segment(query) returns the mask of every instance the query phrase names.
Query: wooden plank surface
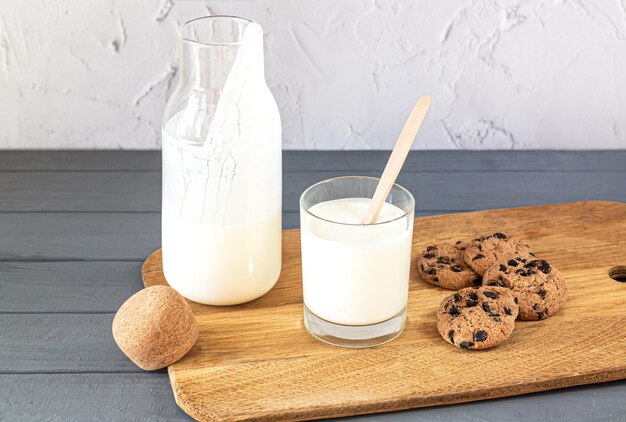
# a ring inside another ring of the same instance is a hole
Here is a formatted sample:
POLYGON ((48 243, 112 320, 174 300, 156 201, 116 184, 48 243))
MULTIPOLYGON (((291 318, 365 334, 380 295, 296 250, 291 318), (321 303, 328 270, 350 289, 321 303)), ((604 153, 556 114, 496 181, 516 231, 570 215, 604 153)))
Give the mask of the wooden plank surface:
MULTIPOLYGON (((160 214, 154 213, 62 213, 0 213, 0 261, 48 261, 52 260, 97 261, 142 261, 160 245, 160 214)), ((299 213, 286 211, 283 215, 283 229, 299 227, 299 213)), ((418 216, 442 214, 447 211, 416 212, 418 216)))
MULTIPOLYGON (((404 170, 409 171, 455 172, 460 171, 580 171, 584 172, 595 171, 626 171, 626 151, 472 151, 448 150, 446 151, 412 151, 406 160, 404 170)), ((389 156, 389 151, 317 151, 313 153, 309 151, 285 151, 283 158, 285 171, 339 171, 347 169, 358 172, 373 170, 381 172, 389 156)))
POLYGON ((112 313, 104 314, 0 314, 0 373, 21 373, 96 372, 143 372, 124 356, 115 343, 111 335, 112 313))
POLYGON ((159 212, 161 205, 161 173, 153 172, 83 172, 79 174, 75 172, 0 172, 1 181, 0 188, 0 212, 27 212, 48 211, 83 212, 87 211, 134 212, 159 212))
MULTIPOLYGON (((436 329, 434 314, 441 300, 451 292, 424 283, 412 267, 406 327, 404 333, 392 342, 375 348, 358 350, 336 348, 315 340, 305 330, 302 321, 301 269, 298 230, 283 232, 283 268, 277 286, 262 298, 244 305, 229 307, 212 307, 190 302, 200 328, 200 337, 190 353, 167 369, 179 405, 194 418, 200 420, 286 420, 335 417, 488 399, 626 378, 626 330, 615 329, 625 324, 626 285, 609 278, 609 268, 624 264, 626 243, 626 203, 581 202, 576 203, 416 218, 412 256, 413 261, 427 244, 470 239, 481 233, 501 231, 528 241, 535 252, 561 271, 568 283, 570 298, 564 309, 547 320, 518 322, 511 338, 499 347, 478 352, 469 352, 453 347, 441 339, 436 329)), ((161 269, 161 255, 158 251, 146 261, 143 270, 144 285, 166 284, 161 269)))
MULTIPOLYGON (((12 374, 0 376, 0 420, 10 422, 22 421, 27 422, 38 421, 81 422, 89 420, 100 421, 192 421, 176 404, 165 373, 123 374, 87 374, 12 374)), ((411 421, 473 421, 477 422, 562 421, 621 421, 626 419, 626 411, 624 407, 624 386, 620 381, 510 398, 398 412, 345 418, 337 421, 377 422, 384 421, 406 422, 411 421)))
MULTIPOLYGON (((396 182, 408 189, 415 196, 416 210, 420 211, 433 210, 445 210, 454 211, 491 209, 584 200, 619 200, 626 197, 626 172, 598 172, 590 179, 585 173, 553 172, 530 173, 526 172, 477 172, 431 173, 415 173, 403 170, 396 182)), ((297 178, 289 179, 285 175, 283 207, 286 211, 298 210, 298 199, 300 194, 312 184, 320 180, 320 174, 315 172, 301 172, 297 178)), ((351 175, 353 171, 334 172, 332 176, 351 175)), ((372 171, 369 175, 378 175, 372 171)))
POLYGON ((75 421, 80 422, 89 420, 100 421, 167 421, 176 420, 187 421, 191 420, 175 405, 170 388, 165 381, 167 376, 161 373, 123 374, 86 374, 4 374, 0 376, 0 420, 9 422, 24 421, 60 421, 64 422, 75 421))
POLYGON ((0 261, 42 260, 137 260, 143 257, 160 244, 160 218, 159 214, 83 213, 7 213, 0 215, 0 261))
MULTIPOLYGON (((138 265, 160 242, 160 151, 0 151, 0 318, 0 363, 3 373, 0 378, 0 420, 189 420, 174 404, 166 374, 122 373, 99 373, 117 364, 105 323, 123 300, 139 288, 138 265), (10 374, 17 372, 48 372, 44 374, 10 374), (132 196, 133 189, 150 194, 132 196), (27 322, 40 323, 41 329, 35 329, 27 322)), ((411 153, 406 163, 423 195, 418 206, 449 185, 453 190, 458 183, 446 182, 449 173, 491 173, 495 179, 512 172, 567 173, 575 178, 584 176, 590 180, 584 189, 572 185, 562 197, 579 199, 602 196, 626 202, 623 180, 606 173, 626 172, 626 151, 587 151, 583 152, 537 151, 420 151, 411 153), (425 175, 427 180, 441 179, 433 184, 421 183, 425 175)), ((451 420, 478 419, 486 421, 517 420, 626 419, 623 397, 626 392, 626 381, 606 385, 585 387, 510 399, 354 418, 364 420, 451 420)), ((345 172, 349 173, 380 172, 389 153, 384 151, 334 152, 285 151, 283 156, 285 185, 295 187, 283 197, 287 208, 297 209, 298 186, 345 172)), ((441 197, 441 209, 422 208, 432 210, 417 215, 441 213, 458 206, 459 210, 481 209, 501 203, 508 207, 511 196, 484 198, 485 186, 459 181, 466 189, 462 200, 456 199, 456 189, 441 197)), ((537 186, 523 185, 516 187, 528 205, 554 201, 544 193, 568 183, 555 177, 535 193, 537 186)), ((297 211, 283 213, 284 228, 299 226, 297 211)), ((121 364, 117 371, 136 371, 121 364)))
POLYGON ((62 150, 46 150, 42 151, 34 150, 0 150, 0 171, 72 171, 76 172, 89 171, 161 171, 161 151, 107 151, 77 150, 70 151, 62 150))
MULTIPOLYGON (((568 202, 580 200, 618 200, 626 196, 626 171, 597 171, 591 179, 586 173, 545 171, 532 173, 512 171, 498 173, 481 171, 446 173, 444 178, 440 172, 420 172, 402 171, 397 182, 413 193, 416 199, 416 211, 444 210, 455 211, 489 209, 549 203, 568 202)), ((81 172, 79 177, 74 172, 0 172, 2 179, 0 186, 0 212, 159 212, 161 207, 161 174, 157 172, 81 172)), ((299 195, 310 185, 326 178, 355 174, 354 170, 314 172, 308 171, 285 173, 283 184, 283 211, 297 212, 299 195)), ((380 172, 362 171, 361 175, 380 176, 380 172)))
POLYGON ((0 313, 69 313, 73 312, 90 313, 115 312, 124 301, 141 288, 141 262, 78 262, 66 261, 64 262, 0 262, 0 313))
MULTIPOLYGON (((466 171, 573 171, 585 172, 594 171, 626 170, 626 151, 469 151, 448 150, 444 151, 412 151, 406 161, 406 171, 433 171, 437 172, 466 171)), ((161 171, 161 151, 42 151, 32 150, 16 151, 0 150, 0 171, 161 171)), ((347 168, 353 171, 382 171, 389 155, 388 151, 292 151, 283 151, 283 170, 287 172, 296 171, 341 171, 347 168)))

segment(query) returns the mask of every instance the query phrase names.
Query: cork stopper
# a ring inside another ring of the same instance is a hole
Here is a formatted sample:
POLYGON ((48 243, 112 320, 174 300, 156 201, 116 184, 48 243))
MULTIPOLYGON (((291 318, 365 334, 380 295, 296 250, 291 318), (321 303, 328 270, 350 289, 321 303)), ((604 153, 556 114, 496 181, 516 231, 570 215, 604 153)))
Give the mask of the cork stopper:
POLYGON ((192 348, 198 337, 199 332, 197 323, 191 309, 185 299, 177 292, 169 286, 153 286, 144 289, 133 295, 120 307, 114 318, 112 325, 113 336, 120 349, 139 367, 146 370, 154 370, 163 368, 179 360, 192 348))

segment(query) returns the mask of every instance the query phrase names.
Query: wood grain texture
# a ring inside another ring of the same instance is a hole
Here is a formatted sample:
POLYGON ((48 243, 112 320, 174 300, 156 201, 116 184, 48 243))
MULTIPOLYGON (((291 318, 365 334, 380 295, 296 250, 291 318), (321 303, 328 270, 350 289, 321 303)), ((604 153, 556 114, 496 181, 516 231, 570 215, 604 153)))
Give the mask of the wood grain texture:
MULTIPOLYGON (((415 197, 416 211, 439 210, 457 211, 466 210, 480 210, 586 200, 610 200, 619 201, 626 198, 626 172, 597 172, 591 177, 584 173, 556 172, 493 172, 488 169, 484 171, 439 173, 435 172, 412 172, 406 163, 396 182, 410 191, 415 197)), ((328 173, 312 172, 303 172, 296 174, 285 174, 283 181, 283 211, 299 211, 298 199, 301 193, 312 184, 328 177, 355 175, 354 170, 328 173)), ((380 172, 363 171, 359 175, 380 177, 380 172)))
MULTIPOLYGON (((471 171, 492 171, 497 172, 520 171, 577 171, 581 172, 598 171, 626 171, 626 150, 598 151, 547 151, 495 150, 491 151, 479 150, 448 150, 444 151, 420 150, 410 152, 405 164, 404 170, 442 172, 471 171)), ((367 151, 285 151, 283 157, 283 171, 339 171, 347 169, 354 171, 373 171, 381 172, 389 156, 389 152, 384 150, 367 151)))
MULTIPOLYGON (((450 150, 442 151, 422 150, 410 152, 406 162, 406 168, 440 172, 461 171, 532 171, 578 171, 582 172, 597 171, 626 171, 626 150, 580 151, 523 151, 519 150, 489 151, 450 150)), ((59 150, 34 151, 0 150, 0 171, 161 171, 161 151, 79 151, 59 150)), ((382 171, 389 156, 389 151, 316 151, 292 150, 283 152, 283 171, 331 171, 346 170, 346 161, 351 171, 382 171)))
POLYGON ((161 151, 149 151, 77 150, 0 150, 0 171, 112 171, 161 171, 161 151))
POLYGON ((142 372, 120 350, 114 342, 111 332, 111 326, 114 314, 1 314, 0 316, 0 373, 30 373, 87 372, 91 371, 106 372, 142 372))
POLYGON ((165 381, 166 373, 145 373, 138 374, 102 374, 98 373, 74 374, 4 374, 0 376, 0 421, 7 422, 57 421, 62 422, 107 421, 187 421, 191 420, 176 405, 172 397, 171 390, 165 381))
POLYGON ((125 300, 141 288, 141 262, 70 262, 0 262, 0 313, 39 313, 50 312, 54 313, 67 312, 92 313, 115 312, 125 300))
MULTIPOLYGON (((626 204, 604 202, 583 202, 578 203, 417 218, 415 222, 413 257, 429 243, 469 238, 478 233, 498 230, 526 239, 537 253, 562 271, 569 283, 570 298, 564 309, 554 317, 539 322, 519 322, 509 341, 497 348, 479 352, 467 352, 448 345, 437 334, 434 314, 440 300, 450 293, 419 281, 417 271, 412 271, 407 326, 403 334, 391 343, 373 349, 355 350, 335 348, 314 340, 303 328, 298 230, 284 232, 283 272, 276 287, 264 297, 243 306, 215 307, 191 304, 202 331, 198 342, 187 356, 168 370, 178 405, 198 420, 283 420, 321 418, 378 412, 515 395, 576 385, 626 378, 625 323, 626 284, 611 281, 607 273, 612 266, 626 264, 626 204)), ((160 268, 160 255, 158 251, 144 263, 144 282, 146 286, 165 283, 160 268)))
MULTIPOLYGON (((141 261, 160 244, 158 202, 161 159, 160 151, 0 151, 0 236, 0 313, 23 313, 2 319, 0 345, 2 373, 0 379, 0 421, 56 420, 61 421, 106 420, 190 420, 175 404, 166 373, 139 373, 115 348, 110 337, 109 316, 84 317, 84 313, 112 312, 141 285, 140 274, 141 261), (53 312, 31 320, 29 313, 53 312), (120 176, 102 175, 96 173, 124 171, 120 176), (54 172, 71 174, 46 180, 54 172), (136 189, 136 197, 128 198, 129 188, 136 189), (153 173, 135 178, 135 172, 153 173), (85 192, 85 186, 94 186, 94 192, 85 192), (114 193, 119 188, 123 199, 114 193), (51 191, 36 188, 44 185, 51 191), (10 343, 10 350, 2 349, 10 343)), ((424 192, 419 205, 431 211, 435 203, 440 209, 468 210, 580 199, 604 198, 626 201, 624 177, 605 173, 626 172, 626 151, 411 151, 404 169, 412 168, 412 178, 424 180, 414 185, 424 192), (499 187, 514 186, 514 191, 489 192, 490 177, 499 187), (529 172, 549 175, 530 176, 532 183, 517 183, 529 172), (458 180, 461 171, 466 180, 458 180)), ((623 403, 626 381, 557 390, 547 393, 386 414, 354 417, 358 420, 434 420, 447 421, 474 420, 496 422, 520 420, 626 420, 626 408, 623 403)), ((297 199, 299 186, 343 172, 381 174, 389 151, 284 151, 283 158, 285 189, 293 187, 283 200, 293 211, 283 213, 284 228, 298 227, 297 199)))
MULTIPOLYGON (((396 182, 415 194, 417 211, 446 210, 450 211, 475 210, 585 200, 620 200, 626 197, 626 171, 596 171, 592 177, 583 172, 549 171, 530 173, 519 171, 496 172, 487 167, 482 171, 457 171, 444 174, 436 171, 413 172, 406 163, 396 182)), ((6 172, 0 174, 0 213, 23 212, 132 212, 159 213, 161 206, 161 172, 6 172)), ((311 185, 326 178, 358 174, 368 176, 380 177, 380 171, 343 170, 339 171, 313 171, 285 172, 283 176, 283 212, 299 211, 298 199, 301 193, 311 185)))
POLYGON ((425 117, 430 106, 431 100, 431 96, 423 96, 418 99, 407 120, 393 148, 379 181, 365 216, 362 221, 362 224, 373 224, 377 219, 381 209, 395 182, 410 151, 411 147, 425 117))
POLYGON ((39 212, 43 211, 102 212, 159 212, 161 205, 161 172, 82 172, 78 173, 74 172, 7 172, 1 174, 2 180, 0 187, 0 212, 39 212))
MULTIPOLYGON (((3 374, 0 378, 0 420, 10 422, 54 421, 65 422, 108 421, 192 421, 190 417, 176 405, 166 373, 116 374, 87 373, 83 374, 3 374)), ((343 422, 349 421, 370 422, 393 421, 397 422, 432 421, 518 422, 523 421, 626 421, 626 409, 624 405, 624 389, 622 381, 552 391, 540 394, 529 395, 449 406, 423 408, 411 411, 359 416, 337 420, 343 422)))
POLYGON ((160 244, 160 215, 135 213, 124 214, 114 213, 7 213, 0 215, 0 261, 41 260, 136 260, 143 259, 156 247, 160 244))
MULTIPOLYGON (((161 215, 156 213, 18 213, 0 213, 0 262, 23 261, 76 260, 107 261, 143 261, 160 243, 160 233, 161 215)), ((295 212, 285 212, 282 223, 284 229, 299 227, 299 214, 295 212)), ((441 214, 441 211, 416 212, 416 215, 430 215, 441 214)), ((3 282, 0 277, 0 288, 3 282)))

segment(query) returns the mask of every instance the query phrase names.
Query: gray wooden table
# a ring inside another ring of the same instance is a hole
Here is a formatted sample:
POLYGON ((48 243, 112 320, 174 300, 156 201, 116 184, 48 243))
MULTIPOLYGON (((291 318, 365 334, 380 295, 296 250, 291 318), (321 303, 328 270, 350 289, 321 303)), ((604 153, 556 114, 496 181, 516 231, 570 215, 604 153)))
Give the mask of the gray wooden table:
MULTIPOLYGON (((113 315, 124 300, 141 288, 140 267, 146 256, 160 246, 160 152, 16 152, 0 151, 0 421, 71 420, 189 420, 175 404, 165 372, 145 373, 124 357, 113 341, 110 328, 113 315)), ((412 152, 399 181, 416 196, 416 214, 422 215, 592 199, 626 201, 626 151, 586 152, 434 152, 412 152)), ((504 399, 354 418, 362 420, 469 420, 492 421, 515 420, 626 420, 626 382, 622 381, 504 399)), ((284 152, 284 228, 298 227, 297 198, 305 187, 326 177, 351 174, 379 175, 387 156, 385 152, 284 152)))

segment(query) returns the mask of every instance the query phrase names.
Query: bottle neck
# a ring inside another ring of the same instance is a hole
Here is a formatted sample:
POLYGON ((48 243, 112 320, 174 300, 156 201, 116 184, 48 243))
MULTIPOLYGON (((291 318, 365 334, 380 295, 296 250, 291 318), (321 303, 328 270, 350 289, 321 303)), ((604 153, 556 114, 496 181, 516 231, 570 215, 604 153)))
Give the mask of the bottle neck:
POLYGON ((223 89, 227 82, 231 84, 236 83, 264 81, 263 45, 262 38, 260 37, 247 43, 239 45, 208 45, 189 42, 181 39, 180 46, 180 85, 199 90, 211 91, 223 89))

